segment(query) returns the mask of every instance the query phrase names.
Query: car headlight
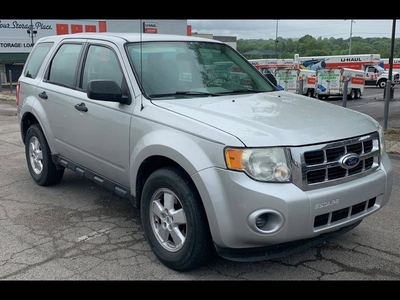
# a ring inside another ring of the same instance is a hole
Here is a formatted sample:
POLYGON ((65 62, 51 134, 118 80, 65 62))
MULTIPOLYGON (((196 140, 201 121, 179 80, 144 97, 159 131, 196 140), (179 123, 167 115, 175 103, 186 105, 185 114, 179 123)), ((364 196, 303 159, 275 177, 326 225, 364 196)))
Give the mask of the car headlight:
POLYGON ((383 127, 380 124, 379 126, 379 131, 378 129, 379 134, 380 148, 380 155, 383 155, 386 151, 386 147, 384 133, 383 127))
POLYGON ((242 171, 255 180, 274 182, 289 182, 291 177, 291 173, 289 161, 289 156, 285 148, 256 148, 252 149, 244 148, 225 148, 225 158, 227 166, 230 170, 242 171))

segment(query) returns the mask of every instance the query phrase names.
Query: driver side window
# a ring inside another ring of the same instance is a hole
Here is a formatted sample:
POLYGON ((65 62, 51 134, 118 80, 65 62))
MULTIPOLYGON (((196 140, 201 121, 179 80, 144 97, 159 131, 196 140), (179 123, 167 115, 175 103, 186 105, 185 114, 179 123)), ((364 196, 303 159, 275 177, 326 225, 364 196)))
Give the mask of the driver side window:
POLYGON ((119 65, 117 56, 113 50, 107 47, 103 46, 95 45, 91 45, 88 52, 84 67, 81 88, 85 91, 87 90, 87 86, 90 81, 94 79, 103 79, 114 80, 122 89, 123 75, 120 65, 119 65))

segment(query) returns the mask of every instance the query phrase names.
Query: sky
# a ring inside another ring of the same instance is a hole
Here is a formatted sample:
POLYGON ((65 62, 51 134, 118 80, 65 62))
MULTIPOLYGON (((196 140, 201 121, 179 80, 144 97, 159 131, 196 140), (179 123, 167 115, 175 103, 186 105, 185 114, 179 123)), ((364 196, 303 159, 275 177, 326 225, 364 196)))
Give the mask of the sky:
MULTIPOLYGON (((186 24, 192 26, 192 31, 201 34, 212 34, 215 36, 235 36, 239 39, 276 39, 277 36, 286 39, 291 38, 295 39, 300 38, 308 34, 315 38, 336 38, 350 39, 350 34, 354 37, 360 37, 364 38, 371 37, 384 37, 391 38, 393 29, 393 19, 384 19, 370 20, 364 19, 360 20, 356 19, 352 20, 348 19, 325 19, 327 20, 320 19, 316 20, 308 19, 304 20, 298 19, 259 20, 255 19, 237 19, 231 20, 225 19, 221 20, 215 19, 194 20, 188 19, 186 24)), ((398 20, 396 20, 395 33, 395 38, 400 37, 400 26, 398 20)))

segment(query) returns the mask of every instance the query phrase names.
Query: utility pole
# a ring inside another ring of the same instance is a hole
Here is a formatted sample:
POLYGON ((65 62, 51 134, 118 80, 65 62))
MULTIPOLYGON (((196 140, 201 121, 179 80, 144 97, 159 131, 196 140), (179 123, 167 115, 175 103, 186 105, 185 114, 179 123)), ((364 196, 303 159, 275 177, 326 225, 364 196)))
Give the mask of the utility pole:
POLYGON ((277 59, 278 57, 278 53, 277 49, 278 43, 278 38, 277 40, 278 36, 278 18, 276 21, 276 32, 275 47, 275 55, 277 59))
POLYGON ((36 36, 37 32, 37 30, 34 30, 33 23, 32 19, 30 19, 30 25, 28 31, 27 29, 27 33, 31 38, 31 42, 33 48, 34 42, 34 37, 36 36))
POLYGON ((350 20, 351 22, 350 31, 349 46, 349 55, 351 55, 351 50, 352 34, 352 29, 353 23, 354 23, 356 22, 352 19, 350 20))
POLYGON ((396 23, 396 19, 393 19, 392 29, 391 48, 391 53, 389 59, 389 80, 387 80, 386 87, 386 91, 384 107, 383 128, 384 132, 388 131, 387 130, 388 122, 389 108, 389 104, 391 96, 391 89, 393 89, 392 84, 392 76, 394 49, 396 23))

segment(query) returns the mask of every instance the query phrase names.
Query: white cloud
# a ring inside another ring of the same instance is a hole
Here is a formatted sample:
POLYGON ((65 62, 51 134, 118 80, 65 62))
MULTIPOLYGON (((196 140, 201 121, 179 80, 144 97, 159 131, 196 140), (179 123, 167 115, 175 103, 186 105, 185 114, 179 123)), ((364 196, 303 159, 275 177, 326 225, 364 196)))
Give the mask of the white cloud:
MULTIPOLYGON (((393 20, 389 19, 369 20, 354 20, 351 27, 351 20, 347 19, 307 20, 285 19, 273 20, 248 20, 244 19, 226 20, 192 20, 188 19, 187 24, 192 26, 192 32, 225 36, 235 36, 239 39, 275 39, 276 35, 283 38, 300 38, 307 34, 317 38, 338 38, 349 39, 351 30, 352 37, 358 36, 363 38, 372 37, 384 37, 391 38, 392 34, 393 20)), ((400 34, 400 28, 396 20, 395 37, 400 34)))

